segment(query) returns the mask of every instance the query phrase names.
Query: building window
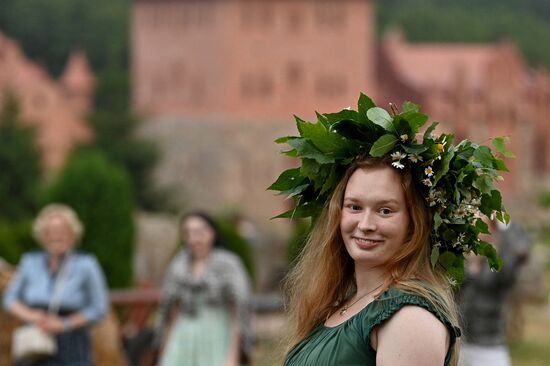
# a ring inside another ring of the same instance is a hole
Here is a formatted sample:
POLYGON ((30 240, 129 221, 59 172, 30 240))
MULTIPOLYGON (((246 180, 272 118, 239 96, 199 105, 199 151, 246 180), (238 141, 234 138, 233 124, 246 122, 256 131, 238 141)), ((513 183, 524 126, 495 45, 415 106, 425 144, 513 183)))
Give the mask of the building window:
POLYGON ((320 75, 317 79, 315 84, 316 94, 322 97, 333 97, 341 95, 345 93, 347 88, 347 82, 344 76, 339 76, 334 74, 332 75, 320 75))
POLYGON ((48 100, 45 94, 43 93, 37 92, 39 93, 34 94, 32 98, 32 105, 33 109, 43 109, 46 107, 48 100))
POLYGON ((186 73, 185 66, 182 62, 178 62, 173 64, 170 70, 170 73, 169 78, 172 82, 173 85, 177 87, 182 87, 185 83, 186 73))
POLYGON ((196 105, 203 105, 206 99, 206 87, 205 83, 203 79, 199 77, 195 77, 191 82, 191 86, 190 90, 191 92, 190 96, 191 102, 192 103, 196 105))
POLYGON ((212 27, 215 23, 216 12, 215 11, 215 4, 203 3, 198 4, 194 3, 185 3, 169 2, 171 3, 166 3, 154 10, 153 17, 153 27, 162 27, 174 29, 192 29, 212 27))
POLYGON ((342 2, 322 1, 316 4, 316 12, 315 10, 317 25, 318 23, 319 28, 335 30, 341 30, 345 28, 347 20, 347 10, 346 5, 342 2))
POLYGON ((157 73, 156 78, 154 78, 151 82, 151 93, 152 95, 157 97, 164 96, 166 93, 166 84, 163 75, 157 73))
POLYGON ((241 24, 242 28, 246 30, 259 29, 268 29, 273 27, 274 23, 274 9, 272 4, 261 2, 243 1, 245 2, 241 2, 241 24))
POLYGON ((215 8, 217 4, 215 2, 213 3, 206 2, 202 2, 196 5, 197 17, 197 25, 202 28, 207 27, 212 27, 215 23, 215 17, 216 15, 215 8))
POLYGON ((272 78, 266 74, 249 73, 242 76, 240 86, 241 96, 245 98, 263 98, 271 96, 273 94, 274 84, 272 78))
POLYGON ((293 88, 297 87, 301 85, 303 81, 303 70, 301 66, 298 62, 289 62, 286 67, 285 75, 286 79, 286 83, 289 87, 293 88))
POLYGON ((302 30, 303 26, 303 16, 299 8, 295 7, 292 7, 288 9, 287 21, 288 25, 288 29, 293 33, 298 33, 302 30))

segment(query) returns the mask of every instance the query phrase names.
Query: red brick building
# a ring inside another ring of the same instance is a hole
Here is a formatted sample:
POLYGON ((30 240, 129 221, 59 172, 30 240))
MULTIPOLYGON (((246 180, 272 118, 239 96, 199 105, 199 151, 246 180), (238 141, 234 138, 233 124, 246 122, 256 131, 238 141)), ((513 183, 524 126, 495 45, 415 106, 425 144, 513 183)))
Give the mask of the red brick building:
POLYGON ((0 33, 0 107, 6 93, 13 93, 18 101, 22 120, 26 123, 35 127, 37 132, 37 145, 42 152, 43 164, 47 171, 51 173, 60 169, 71 150, 77 145, 87 141, 92 137, 92 133, 84 119, 85 114, 89 110, 93 92, 94 79, 83 54, 76 53, 71 57, 61 82, 54 81, 42 67, 26 58, 19 46, 12 40, 0 33))
POLYGON ((361 90, 375 90, 375 35, 373 7, 371 1, 360 0, 320 1, 308 0, 240 1, 134 0, 131 49, 132 54, 133 104, 136 110, 154 118, 171 116, 204 117, 228 120, 272 120, 289 121, 292 114, 313 115, 313 109, 334 110, 345 107, 355 100, 361 90))
POLYGON ((418 102, 433 119, 443 121, 446 130, 452 129, 459 138, 468 137, 479 143, 490 144, 489 137, 511 135, 510 145, 518 159, 507 162, 513 172, 507 176, 503 186, 508 196, 524 198, 525 192, 534 193, 549 171, 548 148, 550 106, 549 77, 546 71, 532 71, 515 45, 509 42, 489 44, 410 44, 394 31, 377 44, 375 36, 374 2, 369 0, 320 1, 308 0, 231 0, 209 1, 171 0, 134 0, 132 27, 132 102, 135 110, 150 119, 145 132, 160 138, 165 148, 166 158, 159 171, 159 180, 183 187, 182 204, 217 209, 228 205, 239 208, 262 221, 281 210, 281 201, 263 190, 289 162, 277 157, 278 148, 272 141, 274 137, 294 132, 292 114, 313 119, 313 111, 335 111, 355 103, 360 91, 373 96, 380 105, 409 99, 418 102))
POLYGON ((537 182, 546 179, 550 170, 550 148, 546 142, 550 140, 550 127, 547 122, 550 116, 550 85, 548 73, 544 70, 531 70, 517 47, 511 42, 506 41, 490 44, 412 44, 407 42, 399 31, 393 31, 386 36, 379 46, 378 80, 380 100, 400 102, 408 98, 418 101, 429 115, 442 122, 445 129, 453 131, 458 138, 471 138, 480 143, 490 144, 490 138, 498 136, 510 136, 509 146, 518 158, 506 161, 511 173, 505 174, 504 191, 511 198, 523 198, 525 193, 537 186, 537 182))

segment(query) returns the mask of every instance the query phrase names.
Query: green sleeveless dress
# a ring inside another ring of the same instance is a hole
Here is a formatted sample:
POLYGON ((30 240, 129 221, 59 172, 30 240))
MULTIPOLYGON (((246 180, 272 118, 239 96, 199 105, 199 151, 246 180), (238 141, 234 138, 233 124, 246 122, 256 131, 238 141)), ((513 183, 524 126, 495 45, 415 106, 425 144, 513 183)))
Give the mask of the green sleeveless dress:
MULTIPOLYGON (((313 330, 309 335, 290 351, 286 358, 284 366, 360 366, 376 365, 376 352, 370 345, 370 334, 373 329, 389 318, 404 306, 409 305, 421 306, 435 315, 450 330, 451 346, 455 343, 456 338, 460 336, 460 329, 454 325, 439 312, 425 298, 404 292, 398 289, 390 288, 378 298, 345 322, 334 327, 328 327, 322 324, 313 330)), ((445 360, 445 365, 448 365, 452 354, 452 347, 450 347, 445 360)))

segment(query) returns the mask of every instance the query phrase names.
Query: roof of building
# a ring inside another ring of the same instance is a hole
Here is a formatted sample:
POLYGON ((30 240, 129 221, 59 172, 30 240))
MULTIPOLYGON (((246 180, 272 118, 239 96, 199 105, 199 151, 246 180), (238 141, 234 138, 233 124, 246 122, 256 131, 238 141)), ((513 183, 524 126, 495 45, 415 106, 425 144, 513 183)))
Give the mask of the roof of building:
POLYGON ((487 81, 487 71, 495 61, 504 56, 513 58, 515 62, 523 63, 523 59, 516 47, 513 43, 505 41, 501 42, 477 44, 471 43, 410 43, 406 41, 399 30, 393 30, 386 35, 383 44, 383 48, 391 62, 393 68, 400 78, 412 87, 421 90, 432 87, 443 88, 455 86, 458 76, 465 78, 466 84, 475 89, 481 89, 487 81))
POLYGON ((48 75, 44 68, 25 57, 17 43, 0 33, 0 97, 7 92, 13 93, 17 99, 20 107, 22 121, 37 128, 37 145, 42 151, 44 167, 49 170, 56 170, 61 168, 67 156, 75 145, 88 141, 92 138, 92 131, 86 122, 71 106, 59 84, 48 75))

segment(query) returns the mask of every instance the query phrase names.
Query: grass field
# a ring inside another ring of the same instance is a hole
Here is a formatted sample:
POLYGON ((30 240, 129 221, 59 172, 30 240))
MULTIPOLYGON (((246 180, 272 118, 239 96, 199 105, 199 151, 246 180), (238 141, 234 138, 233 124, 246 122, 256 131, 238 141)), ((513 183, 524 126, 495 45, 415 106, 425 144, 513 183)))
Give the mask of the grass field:
POLYGON ((543 294, 541 301, 529 303, 525 304, 522 313, 524 318, 523 331, 520 338, 510 343, 510 350, 514 366, 545 366, 550 365, 550 297, 547 296, 550 294, 550 262, 548 261, 550 249, 547 245, 541 245, 535 247, 532 256, 539 260, 539 265, 542 270, 542 280, 543 294))

